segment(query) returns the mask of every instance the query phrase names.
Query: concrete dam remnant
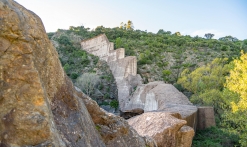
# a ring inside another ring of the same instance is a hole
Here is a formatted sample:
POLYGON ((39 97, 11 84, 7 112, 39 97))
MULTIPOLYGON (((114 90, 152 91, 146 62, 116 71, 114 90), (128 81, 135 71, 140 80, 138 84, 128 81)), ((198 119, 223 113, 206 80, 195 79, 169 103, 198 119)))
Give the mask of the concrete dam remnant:
POLYGON ((125 49, 122 48, 114 50, 114 44, 108 40, 105 34, 103 34, 93 38, 81 41, 81 45, 82 49, 93 55, 98 56, 101 60, 105 60, 109 66, 116 81, 118 92, 119 109, 124 113, 121 116, 127 119, 129 124, 142 136, 150 136, 157 142, 158 146, 182 146, 187 147, 191 146, 192 141, 197 124, 197 114, 197 107, 193 105, 185 95, 177 90, 173 85, 164 83, 163 81, 156 81, 146 84, 142 84, 142 80, 141 76, 137 74, 137 58, 134 56, 125 57, 125 49), (161 119, 161 114, 165 118, 171 118, 169 119, 161 119), (142 114, 135 117, 131 117, 137 114, 142 114), (164 132, 159 137, 159 132, 164 132), (150 123, 150 126, 143 125, 150 123), (160 126, 156 124, 166 124, 160 126), (150 131, 155 129, 160 131, 150 131), (179 126, 177 128, 172 126, 179 126), (170 137, 163 137, 167 135, 170 137), (146 126, 140 128, 140 126, 146 126), (174 132, 172 133, 166 133, 168 132, 174 132), (153 128, 149 129, 149 127, 153 128))
POLYGON ((87 51, 89 53, 99 57, 101 60, 105 60, 109 66, 116 81, 118 90, 118 97, 120 110, 123 110, 125 103, 126 100, 132 92, 133 91, 133 87, 135 87, 140 84, 142 84, 142 80, 140 76, 140 75, 137 74, 137 60, 135 56, 131 56, 125 57, 125 49, 121 48, 114 50, 114 44, 110 42, 107 38, 105 34, 103 34, 93 38, 84 40, 81 42, 81 46, 83 50, 87 51))

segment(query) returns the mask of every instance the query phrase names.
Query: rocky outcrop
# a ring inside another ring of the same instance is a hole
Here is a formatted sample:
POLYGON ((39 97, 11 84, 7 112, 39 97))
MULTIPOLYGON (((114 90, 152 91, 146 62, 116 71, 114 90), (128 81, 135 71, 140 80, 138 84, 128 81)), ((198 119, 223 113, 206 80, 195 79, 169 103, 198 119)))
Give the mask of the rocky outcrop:
POLYGON ((74 147, 94 147, 117 146, 121 147, 138 146, 145 146, 153 143, 151 139, 141 137, 128 125, 126 121, 118 117, 111 115, 99 108, 95 101, 92 100, 79 91, 75 89, 71 81, 65 74, 58 58, 58 54, 47 37, 43 24, 39 17, 19 4, 12 0, 0 0, 0 90, 0 147, 6 147, 13 146, 17 147, 21 146, 32 147, 46 146, 63 147, 67 146, 74 147))
POLYGON ((104 142, 105 142, 106 146, 111 147, 134 147, 148 145, 151 147, 155 147, 156 145, 155 141, 153 141, 153 139, 144 136, 143 138, 139 136, 137 132, 130 127, 127 122, 122 117, 116 116, 112 114, 105 111, 98 106, 97 103, 87 96, 81 92, 79 88, 76 88, 78 93, 77 93, 83 100, 83 101, 87 108, 89 113, 91 114, 92 119, 96 126, 96 128, 102 137, 104 142))
POLYGON ((120 110, 122 110, 125 106, 125 102, 134 89, 137 85, 142 83, 142 79, 141 79, 140 75, 137 74, 137 61, 135 56, 133 56, 125 57, 125 49, 122 48, 114 50, 114 44, 110 42, 109 41, 105 35, 106 34, 102 34, 93 38, 85 40, 84 39, 81 43, 82 49, 87 51, 89 53, 99 57, 101 60, 105 60, 108 64, 116 81, 118 89, 118 98, 120 110))
POLYGON ((139 111, 149 112, 150 111, 158 111, 167 112, 180 113, 183 119, 187 121, 187 124, 195 129, 196 128, 197 108, 197 107, 192 105, 192 104, 186 96, 182 93, 177 90, 174 86, 170 84, 166 84, 163 82, 151 82, 151 83, 139 85, 138 86, 135 92, 129 97, 129 101, 127 102, 126 103, 125 108, 122 110, 125 112, 131 112, 136 113, 139 111))
POLYGON ((147 112, 137 116, 133 117, 128 120, 128 123, 142 136, 149 136, 153 138, 156 142, 159 147, 190 147, 192 143, 192 139, 194 135, 194 131, 191 127, 185 126, 186 122, 185 120, 181 120, 181 118, 180 114, 176 113, 162 112, 147 112))

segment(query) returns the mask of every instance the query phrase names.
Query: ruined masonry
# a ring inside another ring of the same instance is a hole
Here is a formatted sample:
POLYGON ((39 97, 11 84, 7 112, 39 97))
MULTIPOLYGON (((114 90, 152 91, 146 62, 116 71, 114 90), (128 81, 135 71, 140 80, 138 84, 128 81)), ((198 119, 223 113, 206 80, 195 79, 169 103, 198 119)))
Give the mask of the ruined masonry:
POLYGON ((137 60, 135 56, 131 56, 125 57, 125 49, 123 48, 118 49, 114 50, 114 43, 109 42, 105 34, 103 34, 93 38, 85 40, 84 39, 81 43, 82 49, 87 51, 89 53, 99 57, 101 60, 105 60, 108 64, 110 68, 112 71, 113 75, 116 80, 118 91, 118 97, 120 109, 122 111, 125 106, 126 100, 129 96, 133 90, 133 87, 135 87, 140 84, 142 84, 142 80, 140 76, 140 75, 137 74, 137 60))

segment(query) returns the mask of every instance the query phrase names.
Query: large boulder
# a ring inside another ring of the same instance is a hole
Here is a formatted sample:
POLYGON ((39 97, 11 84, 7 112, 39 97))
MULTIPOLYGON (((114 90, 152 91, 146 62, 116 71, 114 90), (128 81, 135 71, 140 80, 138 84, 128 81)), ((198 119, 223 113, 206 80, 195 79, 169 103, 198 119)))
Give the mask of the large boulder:
POLYGON ((161 110, 165 109, 167 104, 189 105, 193 105, 192 104, 186 96, 182 93, 177 90, 173 85, 169 84, 165 84, 165 83, 161 81, 157 81, 155 82, 151 82, 147 84, 141 84, 137 87, 135 92, 129 97, 129 101, 125 106, 124 111, 132 110, 137 108, 145 110, 144 111, 144 112, 156 110, 161 110))
POLYGON ((155 144, 151 139, 141 137, 128 125, 126 121, 118 117, 109 114, 102 109, 92 100, 79 91, 75 89, 71 81, 65 74, 58 58, 58 54, 47 37, 44 27, 40 18, 32 12, 12 0, 0 0, 0 146, 5 147, 16 146, 14 147, 24 146, 29 147, 34 146, 38 147, 43 146, 63 147, 67 146, 74 147, 94 147, 117 146, 121 147, 138 146, 143 147, 149 144, 155 144))
POLYGON ((128 123, 142 136, 148 136, 153 138, 156 142, 158 146, 159 147, 190 147, 192 143, 193 135, 194 137, 194 131, 192 127, 186 126, 186 122, 185 120, 181 120, 181 117, 179 113, 159 112, 147 112, 137 116, 133 117, 129 119, 128 118, 128 123))
POLYGON ((186 96, 182 93, 177 90, 174 86, 170 84, 166 84, 163 82, 155 81, 157 82, 151 82, 147 84, 143 84, 139 85, 138 86, 135 92, 129 97, 129 101, 126 102, 125 107, 123 110, 126 114, 132 113, 136 114, 137 113, 155 111, 163 112, 167 112, 180 113, 183 119, 187 121, 187 124, 195 129, 196 128, 197 108, 197 107, 192 105, 192 104, 186 96))

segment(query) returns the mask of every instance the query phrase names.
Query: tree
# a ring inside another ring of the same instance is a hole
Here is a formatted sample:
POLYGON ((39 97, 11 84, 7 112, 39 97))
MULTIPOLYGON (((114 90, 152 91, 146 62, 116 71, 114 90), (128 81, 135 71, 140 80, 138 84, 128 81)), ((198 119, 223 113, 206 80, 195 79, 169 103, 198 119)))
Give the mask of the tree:
POLYGON ((171 35, 171 32, 169 31, 165 31, 162 29, 161 29, 156 33, 159 34, 171 35))
POLYGON ((128 21, 126 27, 127 30, 133 30, 134 28, 133 22, 129 20, 128 21))
POLYGON ((235 42, 239 40, 235 37, 229 36, 224 36, 226 37, 222 37, 217 40, 224 41, 228 41, 235 42))
POLYGON ((233 112, 235 112, 239 110, 246 110, 247 108, 247 53, 244 54, 242 50, 240 59, 236 59, 232 62, 234 62, 234 69, 230 71, 230 75, 231 76, 227 77, 226 87, 231 90, 239 94, 241 99, 240 99, 238 103, 236 103, 232 102, 233 112))
POLYGON ((206 38, 207 39, 212 39, 214 35, 215 34, 208 33, 204 35, 206 38))
POLYGON ((121 21, 120 27, 121 29, 128 30, 133 30, 134 28, 133 22, 130 20, 128 20, 127 24, 122 22, 121 21))
POLYGON ((123 45, 122 41, 120 37, 118 37, 115 42, 116 42, 116 47, 117 49, 123 47, 123 45))
POLYGON ((210 63, 205 66, 200 67, 195 70, 191 72, 187 69, 184 70, 181 74, 181 78, 179 78, 178 83, 179 84, 180 84, 184 87, 190 91, 194 93, 198 93, 202 92, 206 90, 215 89, 222 89, 224 86, 225 81, 225 77, 224 76, 228 74, 231 66, 230 64, 227 64, 228 60, 227 58, 216 58, 210 63))
POLYGON ((126 23, 125 25, 122 21, 120 24, 120 28, 122 29, 126 29, 126 23))
POLYGON ((181 34, 182 33, 178 32, 173 33, 177 36, 181 36, 181 34))
POLYGON ((77 79, 75 85, 79 88, 89 96, 91 96, 94 92, 96 84, 100 81, 99 76, 94 73, 85 73, 83 74, 79 77, 77 79))
POLYGON ((216 117, 218 120, 221 119, 221 114, 223 113, 224 109, 225 108, 221 107, 226 105, 226 101, 222 95, 222 91, 224 88, 224 84, 226 80, 225 75, 229 74, 229 72, 232 67, 232 63, 228 63, 228 59, 226 58, 216 58, 210 63, 205 66, 200 67, 195 70, 191 72, 187 69, 183 71, 177 83, 180 84, 186 89, 193 93, 193 94, 189 100, 195 104, 210 106, 213 106, 215 111, 216 117))
POLYGON ((241 55, 239 59, 236 59, 232 62, 234 63, 234 67, 230 72, 230 76, 226 78, 226 82, 225 87, 239 95, 239 99, 230 101, 232 112, 228 112, 225 116, 228 121, 228 122, 232 122, 230 127, 232 127, 240 133, 240 142, 242 146, 247 146, 247 139, 246 141, 247 135, 247 122, 246 118, 247 110, 247 53, 244 54, 241 50, 241 55))

